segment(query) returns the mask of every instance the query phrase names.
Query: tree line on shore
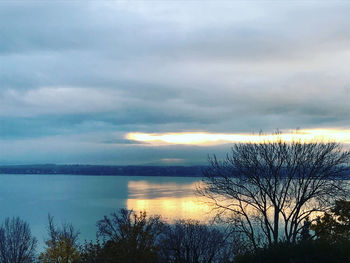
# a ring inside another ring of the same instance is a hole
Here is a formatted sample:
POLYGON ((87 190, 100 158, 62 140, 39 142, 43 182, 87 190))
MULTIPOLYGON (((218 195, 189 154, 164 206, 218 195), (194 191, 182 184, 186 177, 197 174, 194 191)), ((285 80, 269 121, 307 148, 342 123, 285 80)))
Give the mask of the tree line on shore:
POLYGON ((116 176, 159 176, 182 177, 198 177, 202 176, 202 171, 206 166, 155 166, 147 165, 121 166, 99 165, 65 165, 45 164, 40 165, 0 165, 0 174, 54 174, 77 175, 92 175, 99 176, 97 175, 116 176))

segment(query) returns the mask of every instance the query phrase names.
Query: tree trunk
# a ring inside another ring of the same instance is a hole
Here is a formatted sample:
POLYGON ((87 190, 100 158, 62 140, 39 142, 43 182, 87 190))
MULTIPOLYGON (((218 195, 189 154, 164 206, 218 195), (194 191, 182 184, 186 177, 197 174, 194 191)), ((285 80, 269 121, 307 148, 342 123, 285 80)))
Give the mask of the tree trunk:
POLYGON ((278 243, 279 231, 279 209, 276 207, 275 206, 274 213, 274 226, 273 237, 273 241, 275 244, 278 243))

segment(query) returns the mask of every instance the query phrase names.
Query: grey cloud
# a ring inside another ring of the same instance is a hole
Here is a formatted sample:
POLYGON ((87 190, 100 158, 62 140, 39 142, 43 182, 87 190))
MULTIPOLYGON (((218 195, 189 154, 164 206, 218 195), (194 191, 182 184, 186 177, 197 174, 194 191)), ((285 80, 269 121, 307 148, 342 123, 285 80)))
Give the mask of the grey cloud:
POLYGON ((145 142, 140 142, 131 140, 123 139, 114 139, 110 140, 106 140, 100 142, 102 143, 107 144, 118 144, 116 145, 125 144, 133 144, 131 145, 137 144, 141 145, 145 145, 149 144, 145 142))
MULTIPOLYGON (((135 160, 152 151, 124 139, 123 134, 136 131, 145 132, 195 131, 228 132, 251 132, 265 130, 322 127, 349 127, 349 94, 350 80, 348 72, 350 25, 348 14, 350 7, 348 3, 288 2, 281 3, 235 2, 175 2, 169 3, 147 2, 52 2, 5 2, 0 7, 0 138, 15 141, 28 141, 32 138, 55 146, 59 150, 57 140, 46 139, 64 135, 75 148, 82 144, 96 158, 97 152, 106 158, 117 158, 121 151, 136 147, 135 160), (85 138, 84 142, 77 142, 78 135, 85 138), (87 145, 90 138, 95 146, 87 145), (102 148, 117 146, 122 148, 102 148)), ((161 157, 168 151, 160 151, 158 159, 186 159, 177 150, 173 155, 161 157)), ((77 153, 69 155, 68 147, 62 152, 79 160, 91 160, 87 153, 79 159, 77 153)), ((35 146, 30 142, 26 151, 35 146)), ((50 152, 53 159, 60 155, 50 152)), ((201 148, 197 152, 209 150, 201 148)))
MULTIPOLYGON (((31 52, 34 50, 49 50, 56 49, 60 50, 68 48, 74 48, 76 40, 81 41, 77 33, 82 29, 76 26, 77 23, 81 25, 83 17, 78 14, 79 6, 75 3, 67 3, 63 4, 58 2, 51 2, 50 4, 43 2, 18 2, 14 3, 3 3, 0 12, 0 26, 1 36, 0 49, 1 53, 14 53, 31 52)), ((80 10, 84 12, 85 7, 80 4, 80 10)))

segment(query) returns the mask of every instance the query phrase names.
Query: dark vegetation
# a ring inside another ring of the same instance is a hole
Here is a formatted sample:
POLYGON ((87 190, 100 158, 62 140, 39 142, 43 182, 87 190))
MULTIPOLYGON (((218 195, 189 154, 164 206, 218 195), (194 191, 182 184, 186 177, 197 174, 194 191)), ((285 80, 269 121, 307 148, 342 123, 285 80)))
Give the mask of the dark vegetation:
POLYGON ((290 244, 282 241, 276 244, 259 249, 253 253, 251 252, 236 257, 236 262, 240 263, 291 262, 308 262, 312 263, 321 262, 350 262, 350 201, 341 200, 337 200, 329 212, 322 213, 323 215, 316 217, 313 223, 309 221, 305 224, 304 233, 300 237, 298 241, 293 244, 290 244))
POLYGON ((48 236, 45 250, 38 257, 35 253, 36 239, 31 236, 29 227, 27 223, 18 218, 6 219, 0 230, 1 262, 12 263, 30 263, 34 262, 53 263, 147 263, 259 263, 288 262, 292 263, 341 262, 350 262, 350 201, 338 200, 329 212, 324 213, 316 218, 313 223, 305 224, 304 234, 294 243, 281 241, 271 245, 267 244, 255 250, 251 250, 241 242, 237 233, 229 231, 223 227, 204 224, 191 220, 180 220, 172 224, 167 224, 158 216, 147 216, 146 212, 136 212, 124 209, 105 217, 97 222, 98 232, 96 241, 86 241, 82 244, 78 243, 79 232, 70 224, 64 224, 58 228, 54 223, 53 217, 49 216, 48 225, 48 236))
POLYGON ((35 238, 31 236, 30 228, 28 224, 17 217, 18 218, 6 218, 4 222, 0 228, 0 262, 7 263, 29 263, 35 261, 35 250, 37 242, 35 238))
POLYGON ((229 260, 232 256, 231 249, 231 243, 227 241, 229 237, 222 231, 214 227, 190 220, 180 220, 171 225, 166 223, 158 216, 147 216, 146 212, 135 212, 130 210, 122 209, 117 213, 113 213, 109 216, 106 216, 97 222, 98 231, 97 234, 98 238, 95 242, 91 241, 78 246, 76 240, 78 233, 70 224, 58 230, 53 224, 52 218, 49 216, 49 226, 48 231, 49 237, 46 250, 40 255, 39 259, 45 263, 57 262, 74 263, 112 263, 116 262, 135 263, 145 262, 146 263, 209 263, 232 262, 229 260))

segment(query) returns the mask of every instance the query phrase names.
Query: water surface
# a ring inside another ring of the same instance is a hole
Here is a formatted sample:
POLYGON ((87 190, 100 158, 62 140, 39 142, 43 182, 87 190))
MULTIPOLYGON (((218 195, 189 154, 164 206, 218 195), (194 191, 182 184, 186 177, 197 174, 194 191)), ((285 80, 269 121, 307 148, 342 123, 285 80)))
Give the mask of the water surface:
POLYGON ((63 222, 71 222, 81 233, 81 239, 94 240, 96 236, 96 222, 104 216, 123 208, 138 210, 145 210, 150 214, 159 214, 165 219, 170 222, 177 219, 190 219, 207 220, 208 214, 208 208, 195 193, 196 186, 200 183, 201 178, 175 177, 98 176, 49 175, 0 175, 0 203, 1 209, 0 220, 2 221, 8 216, 19 216, 30 224, 33 233, 39 241, 39 247, 43 247, 43 241, 46 236, 47 217, 49 212, 53 217, 58 225, 63 222))

